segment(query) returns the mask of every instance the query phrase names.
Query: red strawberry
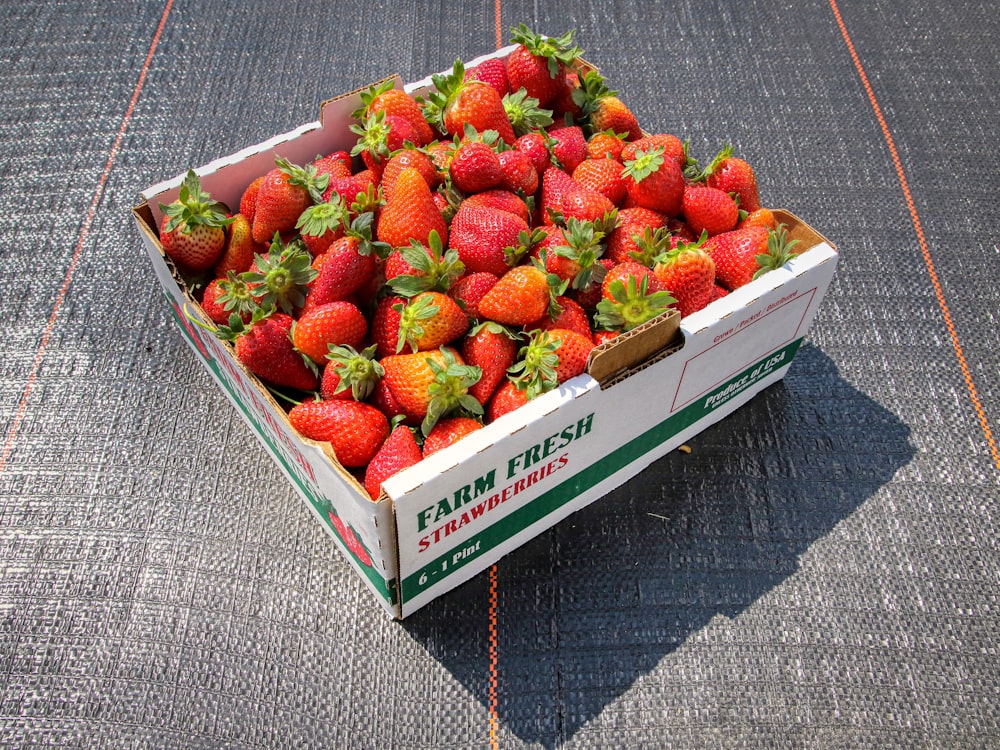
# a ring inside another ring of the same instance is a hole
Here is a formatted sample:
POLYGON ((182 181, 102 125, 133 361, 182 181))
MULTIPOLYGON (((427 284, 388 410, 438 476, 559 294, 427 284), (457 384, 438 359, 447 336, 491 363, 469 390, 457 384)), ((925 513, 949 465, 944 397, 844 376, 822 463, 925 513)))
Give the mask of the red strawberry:
POLYGON ((314 391, 318 384, 317 376, 307 365, 301 354, 296 351, 291 340, 290 332, 294 319, 285 313, 275 312, 252 323, 250 328, 238 333, 235 339, 235 355, 251 372, 272 385, 283 386, 304 391, 314 391))
POLYGON ((560 212, 565 220, 574 218, 582 221, 593 222, 604 220, 613 224, 616 213, 615 204, 603 194, 587 186, 578 185, 573 189, 567 190, 562 196, 560 202, 560 212))
POLYGON ((683 142, 676 136, 666 133, 655 133, 627 143, 623 146, 621 157, 623 161, 634 160, 639 151, 648 152, 656 148, 663 148, 663 157, 674 162, 683 169, 686 165, 688 160, 687 149, 683 142))
POLYGON ((423 108, 427 119, 437 125, 442 132, 454 136, 463 136, 468 125, 480 134, 493 129, 506 144, 513 144, 516 137, 504 107, 501 95, 489 84, 474 80, 466 81, 464 64, 457 59, 450 74, 437 74, 431 77, 435 90, 429 93, 423 108))
POLYGON ((484 319, 508 325, 523 325, 541 318, 553 302, 554 295, 545 272, 532 265, 520 265, 509 269, 484 296, 479 303, 479 310, 484 319))
POLYGON ((392 80, 388 80, 377 86, 372 87, 361 95, 363 107, 352 115, 357 119, 362 119, 366 115, 376 114, 380 112, 405 119, 409 123, 415 134, 413 141, 416 146, 425 146, 434 140, 433 131, 425 119, 418 103, 412 96, 401 89, 395 88, 392 80))
POLYGON ((716 264, 716 276, 720 283, 729 290, 737 289, 767 272, 782 267, 794 254, 791 250, 798 240, 789 240, 782 224, 775 230, 769 230, 754 225, 709 237, 704 246, 716 264))
MULTIPOLYGON (((471 195, 464 199, 458 207, 477 205, 508 212, 520 217, 527 225, 532 219, 528 204, 514 193, 506 189, 496 188, 471 195)), ((517 153, 508 151, 504 153, 517 153)))
POLYGON ((514 364, 518 349, 515 335, 505 327, 493 322, 485 322, 472 329, 463 340, 461 351, 462 357, 466 364, 479 367, 482 372, 480 379, 469 388, 469 393, 485 406, 496 389, 506 379, 507 369, 514 364))
POLYGON ((481 376, 479 368, 466 365, 453 350, 445 348, 415 353, 392 355, 383 358, 381 362, 385 372, 383 379, 407 417, 421 421, 421 429, 425 437, 440 418, 454 414, 459 410, 464 410, 471 414, 479 414, 483 410, 478 401, 468 394, 468 390, 481 376))
POLYGON ((572 44, 573 30, 558 37, 544 37, 534 32, 521 23, 513 32, 512 41, 517 45, 507 59, 507 73, 512 92, 524 88, 530 96, 537 99, 541 107, 547 106, 560 94, 565 84, 566 68, 576 60, 582 50, 572 44))
MULTIPOLYGON (((614 275, 610 272, 605 280, 605 297, 598 303, 595 322, 600 328, 620 332, 628 331, 656 317, 666 311, 676 301, 667 292, 657 288, 658 281, 647 268, 647 275, 629 273, 622 275, 614 275)), ((620 265, 632 265, 628 263, 620 265)), ((640 268, 646 268, 636 264, 640 268)))
POLYGON ((311 204, 320 202, 329 182, 329 175, 319 175, 312 163, 301 168, 280 157, 275 160, 277 167, 266 174, 258 192, 253 222, 253 239, 260 243, 269 242, 276 233, 288 232, 295 228, 300 215, 311 204))
POLYGON ((377 231, 377 238, 391 247, 403 247, 409 245, 411 240, 415 240, 422 244, 427 245, 431 231, 436 231, 444 243, 447 239, 448 228, 444 218, 433 199, 428 184, 417 170, 412 168, 405 168, 397 175, 392 201, 387 201, 378 220, 377 231))
POLYGON ((320 396, 325 399, 336 398, 363 401, 373 394, 384 373, 380 363, 375 358, 376 348, 373 344, 361 352, 351 347, 343 346, 332 346, 326 356, 326 361, 320 384, 320 396))
POLYGON ((653 273, 659 281, 661 288, 669 292, 676 300, 676 305, 682 316, 687 316, 707 306, 713 299, 715 283, 715 263, 702 246, 705 239, 704 234, 702 240, 693 244, 682 243, 662 254, 656 260, 653 273))
POLYGON ((648 151, 636 150, 634 158, 624 160, 625 169, 623 174, 625 178, 628 195, 636 205, 656 211, 670 217, 677 215, 681 209, 684 187, 684 179, 681 167, 678 163, 664 156, 663 147, 654 147, 648 151))
POLYGON ((349 220, 349 212, 339 195, 334 195, 331 200, 318 202, 306 208, 300 216, 296 224, 300 237, 311 255, 315 257, 325 253, 334 241, 343 235, 349 220))
POLYGON ((216 278, 209 282, 204 289, 201 305, 203 309, 210 319, 218 325, 227 325, 231 314, 230 310, 226 308, 224 303, 219 301, 219 297, 223 295, 224 291, 219 286, 222 279, 216 278))
POLYGON ((619 209, 618 216, 618 226, 608 235, 605 253, 605 257, 609 258, 618 263, 634 259, 631 254, 641 251, 636 242, 636 236, 641 237, 645 229, 649 228, 656 229, 664 226, 667 218, 661 213, 649 209, 637 207, 619 209))
POLYGON ((448 289, 448 294, 457 301, 471 321, 481 317, 478 308, 479 301, 496 283, 498 279, 496 275, 486 272, 472 272, 461 277, 448 289))
POLYGON ((382 358, 395 353, 399 337, 399 329, 402 307, 407 302, 405 297, 394 295, 387 295, 379 300, 374 311, 370 328, 372 340, 376 347, 377 357, 382 358))
POLYGON ((500 277, 507 271, 514 259, 510 258, 507 249, 512 248, 516 251, 520 246, 522 233, 528 233, 528 224, 521 218, 509 212, 468 203, 464 201, 452 220, 450 232, 449 247, 457 253, 459 258, 469 272, 488 272, 500 277))
POLYGON ((258 196, 260 188, 265 176, 261 175, 254 179, 247 187, 241 196, 239 207, 239 212, 245 216, 252 226, 258 196))
POLYGON ((527 389, 507 378, 501 384, 494 393, 486 407, 486 422, 492 422, 526 404, 530 399, 527 389))
POLYGON ((403 148, 406 143, 412 143, 418 140, 417 133, 408 120, 400 116, 388 114, 382 110, 365 116, 361 121, 350 126, 350 131, 358 135, 358 139, 351 152, 352 156, 360 155, 366 167, 374 172, 380 178, 392 153, 403 148))
POLYGON ((466 271, 456 251, 452 249, 444 250, 436 231, 432 231, 426 246, 414 241, 408 246, 393 251, 386 260, 384 274, 387 284, 391 290, 402 296, 411 297, 425 291, 447 292, 455 281, 466 271))
POLYGON ((507 150, 498 154, 501 172, 500 186, 513 193, 521 193, 526 196, 532 196, 537 191, 539 184, 539 174, 531 158, 527 153, 517 150, 507 150))
POLYGON ((580 92, 579 96, 582 100, 582 115, 589 123, 591 132, 597 133, 607 131, 622 134, 628 140, 633 141, 642 137, 642 132, 635 114, 618 97, 616 91, 609 90, 603 77, 596 71, 588 71, 580 82, 580 92))
POLYGON ((288 415, 290 425, 306 438, 320 442, 329 442, 339 463, 346 468, 364 467, 372 460, 390 433, 390 425, 385 415, 375 407, 368 404, 351 400, 310 400, 293 406, 288 415))
POLYGON ((377 251, 381 248, 371 241, 371 222, 373 218, 371 214, 362 214, 352 224, 348 234, 333 242, 324 255, 316 277, 310 284, 307 300, 307 306, 319 305, 338 300, 344 300, 369 284, 377 272, 378 263, 377 251))
POLYGON ((551 225, 555 223, 557 217, 561 217, 563 195, 580 188, 570 175, 560 168, 552 166, 543 173, 539 199, 539 210, 542 223, 551 225))
POLYGON ((531 333, 528 342, 519 353, 519 360, 510 370, 514 382, 520 383, 527 393, 529 399, 554 388, 572 378, 585 372, 588 358, 594 344, 591 338, 573 330, 555 328, 546 330, 537 330, 531 333))
POLYGON ((292 338, 295 348, 317 366, 325 364, 330 345, 356 347, 363 341, 368 329, 367 321, 358 307, 351 302, 335 301, 314 307, 302 314, 292 328, 292 338))
POLYGON ((600 193, 615 205, 620 204, 624 199, 627 193, 626 185, 623 175, 624 165, 614 159, 604 158, 593 159, 588 157, 578 165, 571 175, 576 182, 600 193))
POLYGON ((549 147, 549 140, 544 132, 530 132, 517 138, 514 146, 516 150, 528 155, 540 177, 552 164, 552 156, 549 147))
POLYGON ((682 206, 685 222, 697 236, 705 232, 710 236, 735 229, 739 217, 739 210, 737 204, 729 194, 721 190, 698 183, 692 183, 685 187, 682 200, 682 206))
POLYGON ((424 457, 411 429, 402 425, 396 426, 367 466, 364 476, 364 486, 372 500, 377 500, 381 494, 383 482, 395 474, 420 462, 424 457))
POLYGON ((522 88, 503 97, 503 104, 516 136, 520 137, 530 132, 541 130, 553 124, 552 110, 539 107, 538 100, 528 95, 526 89, 522 88))
POLYGON ((418 171, 432 190, 441 182, 441 174, 432 160, 424 151, 413 148, 403 148, 389 157, 381 176, 381 185, 384 199, 388 201, 392 199, 396 180, 400 172, 406 168, 412 168, 418 171))
POLYGON ((549 146, 553 157, 567 174, 572 174, 579 164, 587 158, 587 144, 582 127, 565 125, 548 128, 548 135, 551 140, 549 146))
POLYGON ((605 131, 594 133, 587 142, 587 154, 589 159, 609 158, 621 162, 622 160, 622 154, 625 144, 624 135, 612 132, 605 131))
POLYGON ((480 81, 488 84, 496 90, 501 97, 508 95, 511 91, 507 74, 506 61, 501 58, 491 58, 481 62, 473 68, 466 71, 465 80, 471 80, 480 81))
POLYGON ((475 418, 457 416, 439 420, 427 435, 423 445, 423 454, 425 458, 455 443, 463 437, 482 428, 484 423, 475 418))
POLYGON ((560 296, 555 299, 560 310, 555 316, 547 315, 532 323, 525 325, 524 329, 529 331, 537 329, 547 330, 554 329, 567 329, 575 331, 588 338, 593 339, 593 333, 590 320, 584 308, 575 299, 565 296, 560 296))
POLYGON ((232 223, 228 226, 226 248, 214 267, 214 276, 219 277, 225 277, 230 270, 238 274, 247 271, 251 265, 256 254, 265 252, 264 246, 254 241, 250 222, 243 214, 238 213, 232 217, 232 223))
POLYGON ((738 223, 738 227, 751 226, 761 226, 770 229, 776 229, 778 223, 776 218, 770 209, 762 207, 748 214, 738 223))
POLYGON ((733 148, 727 143, 704 171, 706 184, 730 194, 736 194, 740 209, 748 213, 752 213, 761 208, 760 199, 756 175, 750 164, 743 160, 733 156, 733 148))
POLYGON ((454 186, 464 194, 472 194, 498 186, 503 178, 501 163, 498 154, 485 142, 477 140, 464 140, 457 147, 450 162, 449 170, 454 186))
POLYGON ((277 235, 270 245, 266 256, 258 255, 248 271, 240 275, 240 279, 248 285, 262 308, 276 308, 290 315, 303 307, 308 286, 316 277, 318 273, 312 266, 312 258, 300 240, 295 240, 286 244, 277 235))
POLYGON ((462 308, 450 297, 443 293, 435 291, 426 291, 413 297, 400 312, 399 334, 396 351, 401 352, 407 343, 412 351, 425 351, 439 348, 462 336, 469 329, 469 320, 462 308))
POLYGON ((544 251, 546 270, 564 281, 569 282, 569 286, 576 290, 588 288, 592 282, 600 285, 604 277, 605 267, 598 262, 604 249, 602 242, 605 233, 593 222, 570 217, 565 229, 551 231, 543 241, 538 244, 539 255, 544 251))
POLYGON ((352 163, 350 155, 347 151, 339 150, 317 158, 313 162, 318 175, 325 174, 329 174, 331 179, 346 177, 352 175, 352 163))
POLYGON ((611 300, 615 298, 610 288, 617 280, 627 284, 629 277, 634 278, 637 284, 646 278, 650 291, 654 292, 660 290, 659 284, 651 268, 633 260, 629 260, 618 264, 607 273, 602 283, 602 294, 605 299, 611 300))
POLYGON ((164 216, 161 223, 160 238, 164 253, 184 270, 197 273, 211 269, 223 253, 226 243, 226 228, 234 220, 227 217, 225 207, 211 199, 210 195, 202 190, 199 178, 193 170, 189 170, 180 188, 178 198, 168 205, 159 204, 164 216))

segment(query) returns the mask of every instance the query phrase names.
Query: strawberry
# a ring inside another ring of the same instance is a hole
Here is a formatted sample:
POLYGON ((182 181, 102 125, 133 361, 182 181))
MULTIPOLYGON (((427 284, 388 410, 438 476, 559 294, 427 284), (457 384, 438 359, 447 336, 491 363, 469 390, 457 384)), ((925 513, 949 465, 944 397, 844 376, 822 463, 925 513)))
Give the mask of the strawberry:
POLYGON ((383 482, 395 474, 420 462, 424 456, 415 438, 412 429, 400 424, 394 428, 366 468, 364 476, 364 486, 372 500, 377 500, 381 494, 383 482))
POLYGON ((662 148, 664 158, 673 161, 683 169, 688 163, 687 149, 684 143, 676 136, 666 133, 655 133, 627 143, 622 148, 621 157, 622 161, 632 160, 636 158, 638 151, 648 152, 656 148, 662 148))
MULTIPOLYGON (((254 314, 260 309, 260 305, 251 288, 244 279, 242 275, 238 275, 233 271, 229 271, 226 276, 217 278, 214 282, 219 292, 214 301, 225 309, 229 316, 235 315, 244 323, 250 323, 254 314)), ((215 322, 229 325, 229 319, 222 321, 216 320, 212 317, 215 322)), ((206 297, 209 292, 206 288, 206 297)))
POLYGON ((390 294, 379 299, 372 317, 370 326, 371 338, 376 348, 377 357, 382 358, 395 353, 399 337, 400 311, 407 301, 405 297, 390 294))
POLYGON ((315 165, 309 164, 304 167, 294 165, 279 156, 275 161, 277 166, 265 175, 257 196, 253 222, 253 239, 260 243, 269 242, 276 233, 288 232, 294 229, 301 213, 311 204, 320 202, 329 182, 329 175, 318 175, 315 165))
POLYGON ((660 287, 676 299, 676 305, 682 316, 687 316, 707 306, 713 299, 715 283, 715 264, 711 256, 702 248, 708 234, 703 234, 701 239, 694 244, 681 243, 658 256, 655 261, 654 274, 660 283, 660 287))
POLYGON ((637 207, 619 209, 617 227, 611 231, 607 239, 605 256, 617 263, 633 259, 632 253, 641 251, 636 241, 636 236, 641 236, 646 228, 656 229, 665 226, 666 218, 663 214, 649 209, 637 207))
POLYGON ((505 110, 501 95, 489 84, 474 80, 466 81, 464 65, 461 60, 456 60, 450 74, 436 74, 431 78, 435 89, 429 93, 424 105, 424 113, 428 120, 436 125, 442 133, 452 136, 464 136, 466 127, 470 126, 480 133, 492 130, 497 132, 501 140, 509 145, 514 143, 516 136, 505 110))
POLYGON ((602 298, 602 283, 608 272, 618 265, 612 259, 602 257, 597 260, 600 269, 595 267, 590 284, 577 289, 568 289, 567 294, 582 307, 586 310, 593 310, 602 298))
POLYGON ((343 235, 345 228, 349 221, 349 212, 341 197, 335 193, 330 199, 318 202, 306 208, 300 215, 295 227, 299 231, 300 237, 310 254, 314 257, 325 253, 332 243, 343 235))
POLYGON ((531 158, 527 153, 517 150, 509 150, 498 153, 501 175, 500 186, 513 193, 520 193, 527 197, 534 195, 539 185, 539 174, 531 158))
POLYGON ((369 464, 389 435, 390 425, 385 415, 375 407, 368 404, 351 400, 311 400, 294 405, 288 413, 289 422, 303 437, 320 442, 329 442, 339 463, 346 468, 360 468, 369 464))
POLYGON ((486 143, 480 140, 463 140, 457 147, 450 162, 449 171, 454 186, 463 193, 470 194, 484 191, 499 185, 504 178, 498 154, 486 143))
POLYGON ((496 390, 486 407, 485 422, 492 422, 526 404, 530 399, 526 389, 507 377, 496 390))
POLYGON ((588 158, 581 162, 571 175, 576 182, 600 193, 615 205, 621 204, 627 193, 626 185, 623 175, 624 167, 622 163, 610 158, 592 158, 588 158))
POLYGON ((232 218, 232 222, 227 228, 227 240, 225 250, 216 263, 213 272, 216 277, 225 277, 230 270, 238 274, 248 270, 256 254, 264 252, 264 247, 253 240, 250 221, 241 213, 237 213, 232 218))
POLYGON ((371 241, 371 224, 374 216, 370 213, 365 213, 356 218, 345 235, 333 242, 324 255, 316 276, 310 284, 307 299, 307 306, 320 305, 337 300, 345 300, 371 282, 377 273, 378 253, 386 250, 387 246, 371 241))
POLYGON ((351 152, 352 156, 361 156, 366 167, 380 177, 391 154, 400 149, 407 143, 413 143, 417 138, 416 131, 407 119, 398 115, 387 114, 384 110, 366 115, 361 122, 350 125, 350 131, 359 136, 351 152))
POLYGON ((528 155, 540 177, 552 164, 552 157, 549 145, 549 139, 543 131, 530 132, 518 137, 514 145, 515 150, 528 155))
POLYGON ((738 197, 739 208, 747 213, 752 213, 761 208, 758 186, 755 172, 749 163, 733 155, 733 147, 727 143, 704 171, 704 178, 707 185, 738 197))
POLYGON ((505 111, 516 136, 520 137, 530 132, 540 130, 553 124, 552 111, 539 107, 538 100, 528 95, 526 89, 522 88, 514 92, 505 95, 502 100, 505 111))
POLYGON ((452 220, 450 231, 449 247, 456 252, 463 265, 469 272, 487 272, 501 277, 515 262, 523 241, 531 242, 528 224, 520 217, 506 211, 473 204, 466 202, 462 204, 452 220))
MULTIPOLYGON (((528 204, 515 193, 503 188, 497 188, 470 195, 461 202, 459 209, 463 206, 482 206, 492 209, 502 210, 517 216, 527 224, 531 222, 532 217, 528 204)), ((514 154, 519 152, 508 151, 504 154, 514 154)))
POLYGON ((741 219, 737 226, 739 227, 750 226, 761 226, 770 229, 776 229, 778 223, 776 218, 770 209, 763 207, 751 212, 741 219))
POLYGON ((389 288, 397 294, 406 297, 412 297, 424 291, 447 292, 455 281, 466 271, 456 251, 452 249, 444 250, 436 232, 432 232, 427 247, 412 240, 409 247, 396 249, 386 260, 385 275, 389 288))
POLYGON ((227 325, 231 314, 224 303, 219 301, 220 296, 224 296, 224 292, 220 287, 220 283, 224 280, 216 277, 206 285, 202 295, 201 305, 210 320, 218 325, 227 325))
POLYGON ((734 290, 770 271, 781 267, 795 254, 791 251, 798 240, 789 240, 784 226, 780 225, 776 230, 768 230, 762 227, 751 226, 709 237, 704 246, 715 262, 717 279, 727 289, 734 290))
POLYGON ((331 179, 347 177, 352 174, 352 162, 350 154, 346 151, 342 150, 338 150, 316 158, 312 163, 316 169, 317 175, 328 174, 331 179))
POLYGON ((470 321, 481 317, 478 308, 479 300, 499 281, 496 275, 486 272, 471 272, 461 277, 449 288, 448 293, 462 307, 470 321))
POLYGON ((635 205, 653 210, 671 217, 679 213, 682 202, 684 187, 684 178, 680 165, 672 159, 664 157, 664 147, 654 146, 649 151, 636 150, 634 157, 625 159, 623 175, 626 180, 627 193, 635 205))
POLYGON ((622 154, 625 144, 624 135, 609 131, 595 132, 587 141, 587 155, 589 159, 609 158, 619 162, 622 162, 622 154))
POLYGON ((375 344, 359 352, 354 347, 337 345, 329 348, 320 383, 320 396, 324 399, 352 399, 363 402, 373 394, 384 373, 382 366, 375 358, 376 350, 375 344))
POLYGON ((413 240, 426 245, 432 231, 436 231, 443 243, 447 241, 448 229, 445 220, 432 197, 430 188, 425 180, 417 170, 412 168, 406 168, 400 171, 396 179, 392 200, 386 202, 378 221, 376 232, 378 239, 392 247, 405 247, 413 240))
POLYGON ((227 216, 225 207, 211 199, 210 195, 202 190, 199 178, 193 170, 189 170, 180 188, 178 198, 168 205, 159 204, 164 214, 160 229, 160 238, 164 253, 183 270, 195 273, 206 271, 214 266, 224 252, 226 243, 226 229, 234 220, 227 216))
POLYGON ((439 420, 424 439, 423 448, 423 454, 425 458, 453 444, 465 436, 482 428, 483 424, 480 420, 469 417, 457 416, 439 420))
POLYGON ((700 235, 704 232, 711 236, 734 229, 739 218, 739 209, 735 200, 727 192, 699 183, 692 183, 685 187, 682 200, 682 209, 685 221, 695 234, 700 235))
POLYGON ((609 90, 604 79, 596 70, 586 72, 580 82, 580 87, 577 98, 581 100, 582 117, 589 123, 589 133, 598 133, 606 131, 622 134, 627 140, 634 141, 642 137, 642 132, 635 114, 621 100, 617 95, 618 92, 609 90))
POLYGON ((580 188, 570 175, 561 168, 553 166, 545 171, 542 177, 539 198, 539 209, 543 224, 554 224, 558 218, 561 218, 563 195, 580 188))
POLYGON ((530 331, 538 329, 546 330, 553 329, 567 329, 575 331, 588 338, 593 339, 590 319, 582 305, 572 298, 565 296, 560 296, 555 299, 560 310, 555 316, 547 315, 537 321, 525 325, 524 329, 530 331))
POLYGON ((613 225, 616 215, 615 205, 610 199, 600 192, 584 185, 577 184, 574 188, 567 190, 561 197, 559 207, 564 220, 575 218, 582 221, 595 222, 602 220, 613 225))
POLYGON ((241 196, 239 207, 239 213, 245 216, 252 226, 258 196, 261 184, 263 183, 265 176, 261 174, 251 182, 245 189, 241 196))
POLYGON ((556 162, 567 174, 572 174, 579 164, 587 158, 587 143, 582 128, 576 125, 564 125, 549 128, 547 132, 550 141, 549 145, 552 156, 556 162))
POLYGON ((534 265, 525 264, 511 267, 483 297, 478 304, 480 314, 485 319, 508 325, 524 325, 542 317, 554 302, 554 294, 546 273, 534 265))
POLYGON ((318 273, 311 265, 312 259, 301 240, 294 240, 286 245, 276 234, 266 256, 258 255, 251 269, 239 276, 251 287, 252 294, 258 298, 260 306, 264 308, 275 307, 290 315, 303 306, 308 285, 315 279, 318 273))
POLYGON ((609 273, 605 280, 604 297, 598 304, 595 321, 601 328, 621 332, 628 331, 656 317, 666 311, 676 300, 667 292, 656 288, 657 281, 650 270, 648 275, 637 274, 613 275, 609 273))
POLYGON ((429 291, 418 294, 400 309, 400 322, 396 353, 401 352, 406 344, 413 351, 425 351, 439 348, 462 336, 469 329, 469 321, 464 311, 452 298, 441 292, 429 291))
POLYGON ((478 367, 466 365, 452 349, 444 348, 424 352, 390 355, 381 360, 385 373, 383 380, 397 400, 400 407, 407 416, 421 421, 421 429, 425 437, 440 418, 456 414, 461 410, 473 415, 482 413, 482 407, 477 400, 468 393, 468 389, 480 378, 481 372, 478 367))
POLYGON ((479 367, 482 373, 480 379, 470 387, 468 392, 484 406, 488 403, 493 393, 506 377, 508 368, 514 364, 518 350, 515 334, 502 325, 489 321, 478 325, 470 331, 462 341, 461 352, 462 358, 467 364, 479 367))
POLYGON ((517 45, 507 58, 507 73, 511 90, 515 91, 524 88, 530 96, 538 100, 540 106, 547 106, 559 95, 565 84, 566 68, 574 63, 581 53, 580 49, 573 45, 574 30, 557 37, 545 37, 533 32, 523 23, 513 30, 511 41, 517 45))
POLYGON ((249 328, 237 326, 228 331, 220 328, 219 335, 226 338, 235 338, 235 352, 237 357, 249 371, 270 384, 305 391, 314 391, 318 384, 317 376, 308 366, 303 358, 294 348, 290 334, 294 319, 289 315, 279 312, 266 313, 262 310, 251 323, 249 328))
POLYGON ((466 70, 465 80, 471 80, 480 81, 488 84, 496 90, 501 97, 508 95, 511 91, 507 74, 506 61, 501 58, 490 58, 481 62, 473 68, 466 70))
POLYGON ((353 348, 359 345, 367 334, 368 324, 360 309, 349 301, 335 301, 314 307, 302 314, 296 321, 291 330, 293 344, 297 350, 317 367, 325 363, 330 346, 340 345, 353 348))
POLYGON ((356 119, 360 120, 367 116, 383 112, 387 115, 403 118, 409 123, 414 132, 413 144, 419 147, 427 145, 434 140, 433 130, 426 121, 417 101, 402 89, 395 88, 392 79, 375 86, 360 94, 363 106, 351 115, 356 119))
POLYGON ((391 200, 399 173, 404 168, 412 168, 418 171, 433 191, 441 181, 442 176, 429 155, 424 151, 414 148, 404 148, 391 155, 386 163, 381 176, 381 185, 383 196, 386 201, 391 200))
POLYGON ((536 330, 531 333, 528 341, 519 351, 518 360, 510 369, 512 380, 524 387, 529 400, 586 371, 587 360, 594 344, 591 338, 573 330, 554 328, 546 330, 536 330))
POLYGON ((601 284, 606 269, 597 262, 605 249, 602 243, 605 233, 593 222, 570 217, 565 229, 551 232, 538 247, 545 250, 545 270, 568 282, 570 287, 577 290, 589 287, 592 282, 601 284))

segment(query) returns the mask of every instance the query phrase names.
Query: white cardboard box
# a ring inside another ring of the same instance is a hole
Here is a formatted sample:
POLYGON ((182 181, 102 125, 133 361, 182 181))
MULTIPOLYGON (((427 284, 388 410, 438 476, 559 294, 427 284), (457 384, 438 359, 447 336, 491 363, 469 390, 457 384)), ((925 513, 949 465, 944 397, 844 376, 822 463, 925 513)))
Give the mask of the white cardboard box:
MULTIPOLYGON (((385 496, 373 503, 355 479, 337 464, 329 447, 299 437, 268 390, 236 360, 231 347, 189 320, 191 315, 209 321, 163 254, 157 231, 161 216, 158 205, 175 199, 183 174, 144 190, 132 213, 175 320, 189 344, 391 616, 403 618, 480 572, 539 533, 618 486, 785 375, 833 277, 838 256, 833 246, 795 215, 777 212, 804 250, 789 263, 678 322, 677 314, 659 318, 612 345, 597 348, 589 371, 384 482, 385 496)), ((348 130, 350 112, 360 106, 359 91, 324 102, 318 120, 195 170, 212 197, 234 207, 248 183, 271 168, 277 155, 302 164, 319 154, 352 147, 357 137, 348 130)), ((429 78, 404 88, 417 93, 428 88, 429 78)))

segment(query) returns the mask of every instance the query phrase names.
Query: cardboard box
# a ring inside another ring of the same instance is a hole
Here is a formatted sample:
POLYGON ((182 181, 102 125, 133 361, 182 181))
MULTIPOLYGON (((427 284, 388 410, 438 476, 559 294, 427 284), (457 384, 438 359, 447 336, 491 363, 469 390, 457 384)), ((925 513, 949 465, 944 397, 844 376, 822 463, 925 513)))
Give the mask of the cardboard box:
MULTIPOLYGON (((804 251, 785 265, 683 320, 675 313, 663 316, 594 351, 587 372, 384 482, 384 497, 373 503, 358 482, 338 464, 328 446, 301 438, 290 426, 283 408, 234 356, 232 348, 190 319, 208 320, 163 252, 158 237, 160 205, 176 198, 183 175, 144 190, 132 213, 172 314, 189 344, 390 615, 401 619, 470 578, 571 513, 596 500, 785 376, 835 272, 837 250, 802 220, 786 212, 777 212, 804 251)), ((213 197, 235 207, 246 185, 271 168, 277 155, 302 164, 322 153, 353 147, 356 136, 348 130, 350 113, 358 107, 363 88, 323 103, 319 120, 194 170, 213 197)), ((428 90, 430 78, 404 87, 413 94, 428 90)))

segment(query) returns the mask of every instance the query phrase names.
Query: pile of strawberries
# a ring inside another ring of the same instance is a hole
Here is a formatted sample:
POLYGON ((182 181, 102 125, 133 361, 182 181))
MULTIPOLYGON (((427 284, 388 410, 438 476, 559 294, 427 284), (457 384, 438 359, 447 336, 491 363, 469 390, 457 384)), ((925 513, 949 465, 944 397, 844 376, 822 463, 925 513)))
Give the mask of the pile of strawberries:
POLYGON ((760 200, 754 170, 726 147, 705 167, 699 166, 677 135, 641 131, 634 115, 597 72, 584 65, 571 33, 543 38, 522 25, 512 31, 515 48, 507 58, 489 59, 467 71, 459 59, 449 73, 432 77, 433 91, 417 98, 387 84, 363 92, 350 129, 359 137, 352 153, 332 152, 300 166, 278 157, 274 168, 248 185, 235 213, 205 194, 195 173, 189 171, 176 202, 162 206, 161 246, 198 294, 202 308, 245 366, 287 403, 290 424, 309 440, 329 441, 338 460, 378 499, 383 480, 584 371, 595 346, 675 308, 686 316, 789 259, 792 243, 760 200))

